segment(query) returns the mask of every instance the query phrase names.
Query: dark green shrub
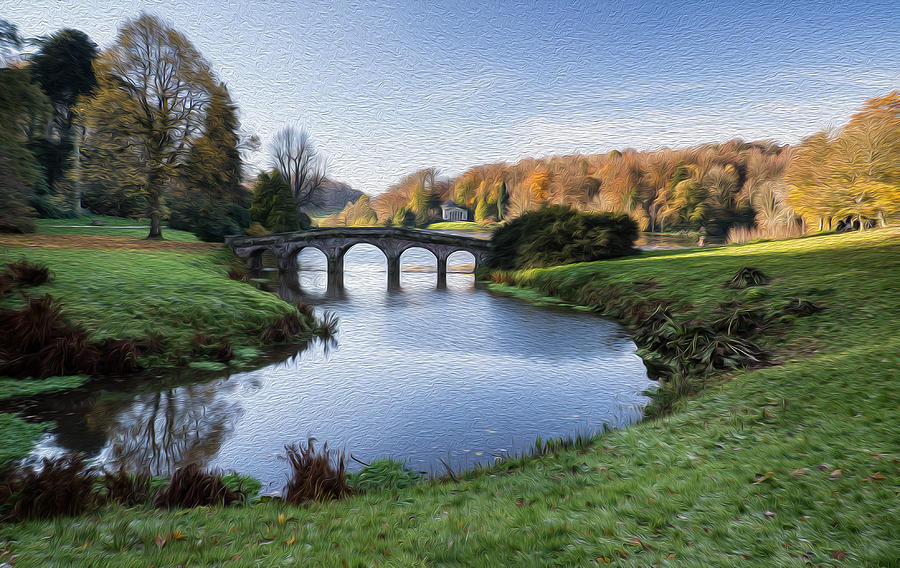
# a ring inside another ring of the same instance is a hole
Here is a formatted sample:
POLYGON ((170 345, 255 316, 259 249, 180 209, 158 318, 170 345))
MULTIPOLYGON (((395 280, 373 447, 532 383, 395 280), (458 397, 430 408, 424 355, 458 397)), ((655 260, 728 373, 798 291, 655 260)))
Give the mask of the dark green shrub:
POLYGON ((729 335, 748 336, 761 330, 768 322, 770 318, 764 311, 745 307, 739 306, 722 306, 723 315, 712 323, 713 330, 729 335))
POLYGON ((556 205, 527 213, 494 231, 492 238, 493 250, 488 262, 490 266, 503 269, 531 268, 590 261, 626 255, 634 252, 633 244, 637 236, 637 224, 625 214, 611 213, 584 213, 565 206, 556 205))
POLYGON ((768 354, 751 341, 719 332, 704 326, 675 320, 665 308, 659 307, 636 331, 632 338, 640 348, 639 353, 648 365, 648 369, 656 375, 664 378, 676 375, 687 377, 702 377, 717 370, 760 365, 768 359, 768 354))
POLYGON ((57 197, 52 196, 48 194, 35 194, 31 199, 30 204, 40 218, 57 219, 75 218, 79 215, 72 209, 71 204, 67 204, 57 197))

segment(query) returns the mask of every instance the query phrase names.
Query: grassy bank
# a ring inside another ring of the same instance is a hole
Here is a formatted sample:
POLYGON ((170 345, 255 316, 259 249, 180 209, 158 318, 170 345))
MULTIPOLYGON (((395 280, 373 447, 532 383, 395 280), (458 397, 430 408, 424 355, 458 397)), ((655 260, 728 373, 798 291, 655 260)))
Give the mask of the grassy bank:
MULTIPOLYGON (((49 294, 60 302, 64 318, 83 327, 92 341, 101 342, 106 339, 154 340, 159 345, 154 351, 139 357, 140 367, 161 368, 185 364, 225 368, 214 348, 227 343, 234 355, 229 364, 233 369, 249 364, 260 354, 262 332, 270 324, 297 310, 273 295, 227 277, 232 255, 221 245, 197 242, 193 235, 171 230, 164 230, 165 241, 150 241, 118 233, 107 227, 78 227, 86 220, 38 220, 35 235, 0 235, 0 266, 22 259, 50 267, 51 281, 36 287, 20 287, 30 298, 49 294), (51 229, 46 225, 67 223, 70 229, 51 229), (210 347, 197 346, 197 337, 206 337, 210 347)), ((30 396, 78 387, 89 379, 85 375, 32 380, 0 377, 0 401, 19 396, 30 396)), ((30 442, 41 432, 16 416, 0 415, 5 419, 0 425, 0 436, 10 435, 17 442, 5 449, 2 461, 20 457, 30 449, 30 442)), ((10 292, 0 298, 0 308, 20 309, 27 303, 19 292, 10 292)), ((131 223, 125 219, 105 218, 108 225, 131 223)), ((143 237, 147 231, 136 229, 143 237)))
POLYGON ((301 508, 270 502, 242 508, 202 508, 171 512, 137 508, 108 508, 82 519, 61 519, 0 526, 0 555, 17 555, 16 566, 81 565, 221 565, 424 566, 428 565, 521 566, 897 566, 900 439, 895 432, 900 412, 896 390, 900 355, 900 230, 894 228, 862 234, 846 234, 706 250, 664 251, 616 260, 507 274, 507 281, 532 287, 534 297, 553 296, 622 319, 641 301, 663 301, 682 317, 706 320, 717 315, 721 303, 736 299, 748 305, 779 305, 791 297, 811 297, 826 310, 807 317, 786 316, 769 326, 759 343, 773 352, 777 365, 721 377, 669 416, 603 435, 587 448, 507 464, 488 474, 474 475, 461 482, 425 484, 387 494, 372 494, 301 508), (773 278, 766 286, 731 291, 723 286, 740 267, 756 266, 773 278))

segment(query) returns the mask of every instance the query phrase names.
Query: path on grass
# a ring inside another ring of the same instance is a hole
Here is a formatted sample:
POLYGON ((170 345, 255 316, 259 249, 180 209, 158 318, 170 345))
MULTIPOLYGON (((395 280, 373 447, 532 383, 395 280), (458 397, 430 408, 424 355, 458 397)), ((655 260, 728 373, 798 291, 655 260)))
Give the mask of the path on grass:
POLYGON ((170 241, 164 240, 159 241, 130 237, 95 235, 43 235, 39 234, 17 235, 0 235, 0 247, 30 247, 53 248, 92 249, 149 250, 166 250, 192 252, 207 252, 223 247, 218 243, 170 241))

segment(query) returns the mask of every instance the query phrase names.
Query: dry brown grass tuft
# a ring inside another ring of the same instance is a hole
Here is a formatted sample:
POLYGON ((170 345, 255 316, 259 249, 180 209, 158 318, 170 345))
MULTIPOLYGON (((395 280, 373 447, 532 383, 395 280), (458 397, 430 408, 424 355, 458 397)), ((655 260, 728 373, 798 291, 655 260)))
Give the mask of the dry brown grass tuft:
POLYGON ((289 481, 284 490, 284 500, 293 504, 300 504, 310 501, 326 501, 340 498, 351 493, 347 480, 345 469, 345 457, 338 453, 336 463, 332 463, 332 452, 328 451, 327 442, 319 452, 314 449, 315 438, 309 438, 306 447, 302 444, 285 446, 286 454, 285 458, 288 462, 290 467, 289 481))

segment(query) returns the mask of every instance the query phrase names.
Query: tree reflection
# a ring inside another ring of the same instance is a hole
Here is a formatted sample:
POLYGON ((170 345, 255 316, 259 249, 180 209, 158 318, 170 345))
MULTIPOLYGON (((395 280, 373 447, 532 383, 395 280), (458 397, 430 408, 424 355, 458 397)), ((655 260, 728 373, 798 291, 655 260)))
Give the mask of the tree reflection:
POLYGON ((243 408, 233 395, 235 383, 224 380, 139 395, 126 410, 116 416, 114 422, 109 428, 109 441, 101 456, 103 460, 121 464, 131 470, 149 471, 153 474, 168 475, 179 466, 189 463, 207 464, 219 451, 223 442, 233 430, 235 424, 243 413, 243 408))

